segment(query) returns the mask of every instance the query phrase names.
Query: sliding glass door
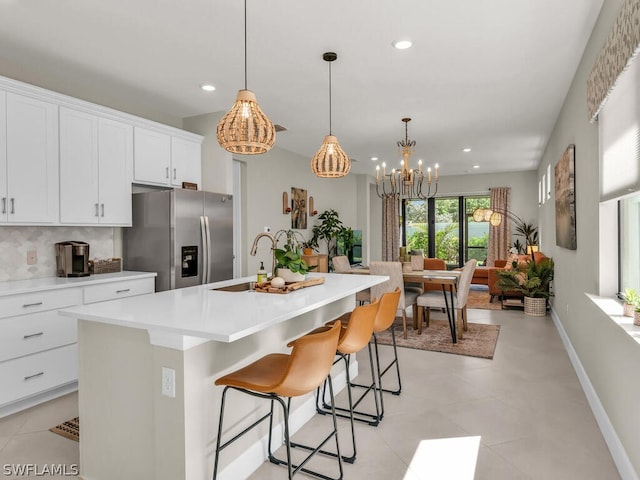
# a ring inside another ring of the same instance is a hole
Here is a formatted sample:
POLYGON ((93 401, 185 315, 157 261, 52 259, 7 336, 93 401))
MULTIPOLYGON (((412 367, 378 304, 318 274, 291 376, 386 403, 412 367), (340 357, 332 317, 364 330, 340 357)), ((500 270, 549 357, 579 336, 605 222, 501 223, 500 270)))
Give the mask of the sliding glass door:
POLYGON ((486 262, 488 239, 488 223, 484 222, 479 223, 471 221, 473 210, 479 207, 488 208, 490 203, 489 196, 479 196, 469 197, 457 196, 455 197, 443 197, 426 200, 408 200, 403 203, 402 218, 402 240, 409 250, 422 250, 425 256, 444 259, 450 269, 462 266, 468 259, 475 258, 481 266, 486 262))

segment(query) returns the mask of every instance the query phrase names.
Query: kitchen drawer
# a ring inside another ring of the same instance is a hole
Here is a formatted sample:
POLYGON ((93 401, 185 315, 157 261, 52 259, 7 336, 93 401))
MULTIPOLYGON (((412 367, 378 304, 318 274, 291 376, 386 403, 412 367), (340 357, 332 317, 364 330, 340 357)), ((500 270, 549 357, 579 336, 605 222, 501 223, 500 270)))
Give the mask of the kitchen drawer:
POLYGON ((65 345, 77 342, 77 324, 76 319, 60 316, 57 310, 53 311, 43 312, 0 319, 0 362, 14 358, 27 355, 65 345))
POLYGON ((0 406, 50 389, 76 380, 78 373, 77 345, 73 344, 43 352, 0 363, 0 379, 2 379, 2 387, 0 391, 0 406))
POLYGON ((151 277, 139 279, 115 282, 84 287, 84 304, 88 304, 150 293, 154 293, 155 289, 155 279, 151 277))
POLYGON ((44 290, 39 292, 5 296, 0 297, 0 318, 12 317, 18 315, 22 315, 40 312, 78 305, 82 304, 82 288, 68 288, 49 290, 44 290))

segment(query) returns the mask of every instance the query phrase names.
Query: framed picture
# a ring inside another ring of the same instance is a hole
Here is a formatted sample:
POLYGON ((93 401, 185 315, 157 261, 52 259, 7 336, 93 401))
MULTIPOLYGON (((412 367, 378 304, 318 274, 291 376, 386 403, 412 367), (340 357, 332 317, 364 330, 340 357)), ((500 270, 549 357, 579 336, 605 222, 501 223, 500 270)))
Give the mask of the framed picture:
POLYGON ((575 193, 575 145, 568 146, 561 158, 557 163, 555 167, 555 200, 556 222, 556 245, 573 250, 577 250, 575 193))
POLYGON ((307 193, 306 189, 291 187, 291 229, 307 229, 307 193))

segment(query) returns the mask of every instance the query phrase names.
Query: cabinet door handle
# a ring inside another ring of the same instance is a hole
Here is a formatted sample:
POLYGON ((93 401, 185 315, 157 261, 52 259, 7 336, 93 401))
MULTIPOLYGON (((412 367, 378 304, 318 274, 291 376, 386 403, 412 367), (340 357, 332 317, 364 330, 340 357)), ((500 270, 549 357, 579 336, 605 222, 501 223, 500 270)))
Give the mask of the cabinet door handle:
POLYGON ((177 172, 176 170, 178 169, 174 168, 173 169, 173 179, 175 180, 177 177, 177 172))
POLYGON ((95 216, 98 217, 99 215, 99 204, 97 203, 93 204, 95 205, 95 216))
POLYGON ((2 199, 2 213, 5 214, 7 213, 6 208, 7 199, 8 198, 4 197, 2 199))
POLYGON ((127 289, 123 289, 119 290, 116 291, 117 294, 129 292, 130 290, 128 287, 127 289))
POLYGON ((41 302, 32 303, 28 304, 23 304, 23 308, 25 308, 37 306, 43 305, 43 304, 42 300, 41 302))
POLYGON ((10 199, 11 205, 11 209, 10 213, 13 214, 15 214, 15 199, 13 198, 10 199))
POLYGON ((32 375, 26 376, 25 375, 24 380, 27 381, 34 378, 44 375, 44 371, 42 371, 40 372, 32 375))
POLYGON ((168 180, 169 176, 169 167, 166 167, 166 177, 168 180))
POLYGON ((101 217, 104 217, 105 215, 105 210, 104 203, 102 203, 101 206, 101 217))
POLYGON ((24 334, 23 339, 28 339, 41 336, 45 333, 41 331, 41 332, 25 335, 24 334))

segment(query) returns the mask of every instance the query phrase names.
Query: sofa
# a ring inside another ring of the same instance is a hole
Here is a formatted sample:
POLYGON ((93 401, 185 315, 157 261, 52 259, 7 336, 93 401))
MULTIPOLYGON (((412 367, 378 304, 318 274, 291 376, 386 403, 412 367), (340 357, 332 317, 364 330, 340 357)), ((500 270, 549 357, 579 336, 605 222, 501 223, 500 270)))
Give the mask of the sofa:
MULTIPOLYGON (((504 291, 498 286, 499 276, 497 272, 511 267, 511 261, 527 261, 531 259, 531 255, 518 255, 510 257, 508 260, 495 260, 494 267, 486 267, 488 275, 487 278, 490 297, 490 302, 496 297, 501 299, 504 297, 522 297, 524 296, 522 292, 514 291, 504 291)), ((533 259, 538 265, 542 260, 548 258, 542 252, 533 252, 533 259)))

